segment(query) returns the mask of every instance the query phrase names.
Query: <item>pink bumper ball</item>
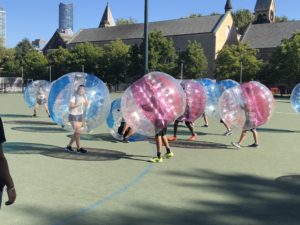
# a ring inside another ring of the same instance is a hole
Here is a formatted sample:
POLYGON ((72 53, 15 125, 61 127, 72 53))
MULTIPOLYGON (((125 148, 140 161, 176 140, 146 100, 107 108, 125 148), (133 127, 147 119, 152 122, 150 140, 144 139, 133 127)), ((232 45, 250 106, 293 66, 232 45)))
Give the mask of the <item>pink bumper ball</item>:
POLYGON ((168 125, 176 120, 180 116, 184 114, 186 105, 186 100, 185 93, 179 82, 170 75, 160 72, 151 72, 132 84, 123 94, 121 102, 121 110, 126 122, 135 132, 147 136, 153 136, 168 125))
POLYGON ((239 128, 244 130, 248 130, 256 128, 268 122, 274 110, 275 102, 274 98, 270 90, 265 86, 258 82, 252 81, 227 90, 223 93, 220 99, 219 104, 220 113, 222 120, 232 128, 239 128))
POLYGON ((198 118, 202 116, 205 110, 206 104, 206 97, 205 88, 198 82, 194 80, 184 80, 180 83, 186 95, 186 108, 184 114, 176 120, 182 121, 195 122, 198 118))

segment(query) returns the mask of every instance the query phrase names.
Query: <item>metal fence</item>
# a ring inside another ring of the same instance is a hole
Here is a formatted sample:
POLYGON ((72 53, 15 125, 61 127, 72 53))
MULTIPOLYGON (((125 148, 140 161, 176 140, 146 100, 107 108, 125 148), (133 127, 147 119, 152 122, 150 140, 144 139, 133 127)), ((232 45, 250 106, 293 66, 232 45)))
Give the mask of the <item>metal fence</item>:
POLYGON ((23 92, 24 82, 23 78, 21 77, 0 77, 0 93, 19 93, 23 92))

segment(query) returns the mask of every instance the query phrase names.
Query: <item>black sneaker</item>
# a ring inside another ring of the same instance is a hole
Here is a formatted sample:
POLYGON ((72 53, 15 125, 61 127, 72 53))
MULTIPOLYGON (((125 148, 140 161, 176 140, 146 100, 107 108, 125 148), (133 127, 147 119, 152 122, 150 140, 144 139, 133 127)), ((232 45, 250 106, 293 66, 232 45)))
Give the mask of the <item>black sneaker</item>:
POLYGON ((83 154, 88 153, 86 152, 88 151, 83 148, 79 148, 81 149, 77 149, 77 153, 82 153, 83 154))
POLYGON ((209 127, 207 124, 206 124, 201 127, 207 127, 205 128, 209 127))
POLYGON ((124 144, 125 143, 129 143, 129 141, 125 136, 123 139, 124 144))
POLYGON ((33 114, 32 117, 37 117, 37 115, 35 114, 33 114))
POLYGON ((257 148, 259 148, 259 145, 255 143, 254 144, 248 145, 248 147, 257 148))
POLYGON ((71 146, 68 146, 64 149, 69 152, 74 152, 74 151, 71 146))

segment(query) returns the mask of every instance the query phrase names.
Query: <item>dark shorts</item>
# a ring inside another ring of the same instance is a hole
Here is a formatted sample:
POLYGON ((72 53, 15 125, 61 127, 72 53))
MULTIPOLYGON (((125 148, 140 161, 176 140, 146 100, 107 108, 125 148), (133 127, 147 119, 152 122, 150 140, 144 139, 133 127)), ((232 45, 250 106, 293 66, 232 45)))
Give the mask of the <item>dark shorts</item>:
POLYGON ((6 140, 5 136, 4 129, 1 117, 0 118, 0 144, 4 143, 6 140))
POLYGON ((37 102, 38 105, 45 105, 47 103, 46 99, 38 99, 37 102))
POLYGON ((122 135, 125 125, 125 122, 121 122, 121 123, 118 129, 118 134, 121 135, 122 135))
POLYGON ((256 131, 256 128, 252 128, 254 129, 243 130, 245 131, 249 131, 253 132, 256 131))
POLYGON ((83 122, 83 115, 82 114, 80 115, 75 115, 69 114, 69 122, 83 122))
POLYGON ((156 134, 156 136, 165 136, 167 133, 167 128, 165 128, 163 129, 156 134))

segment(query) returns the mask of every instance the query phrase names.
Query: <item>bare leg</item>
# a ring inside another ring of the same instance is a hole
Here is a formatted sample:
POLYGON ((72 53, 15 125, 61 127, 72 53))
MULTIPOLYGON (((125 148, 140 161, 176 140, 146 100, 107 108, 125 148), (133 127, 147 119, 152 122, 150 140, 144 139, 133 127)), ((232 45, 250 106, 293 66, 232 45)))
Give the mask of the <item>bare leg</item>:
POLYGON ((177 135, 177 133, 179 121, 176 120, 174 123, 174 137, 178 136, 177 135))
POLYGON ((231 131, 231 129, 223 120, 223 123, 225 127, 227 130, 227 131, 231 131))
POLYGON ((164 144, 167 149, 171 149, 170 148, 169 142, 166 136, 164 136, 163 135, 162 140, 164 144))
POLYGON ((252 129, 251 132, 252 132, 255 144, 259 145, 258 144, 258 134, 256 130, 257 129, 252 129))
POLYGON ((50 118, 50 114, 48 108, 46 104, 43 105, 44 109, 50 118))
POLYGON ((243 131, 242 131, 239 142, 238 143, 240 146, 242 144, 246 137, 247 131, 245 130, 243 131))
POLYGON ((134 134, 135 133, 129 126, 128 131, 129 132, 125 133, 125 138, 128 138, 134 134))
POLYGON ((70 144, 68 145, 72 147, 73 143, 76 142, 76 145, 79 150, 80 146, 80 132, 82 124, 81 122, 71 122, 72 126, 74 130, 74 133, 69 143, 70 144))
POLYGON ((37 114, 38 107, 39 107, 37 103, 34 107, 34 112, 33 116, 36 116, 37 114))
POLYGON ((123 129, 122 133, 123 137, 129 128, 129 126, 126 122, 125 125, 123 129))
POLYGON ((158 135, 158 136, 155 137, 156 139, 157 155, 160 156, 161 155, 162 145, 162 137, 158 135))
POLYGON ((204 112, 203 116, 205 124, 203 125, 208 126, 208 118, 206 114, 204 112))
POLYGON ((194 124, 192 122, 188 122, 186 121, 185 123, 187 127, 188 127, 192 134, 192 136, 196 136, 196 133, 195 132, 192 124, 194 124))

